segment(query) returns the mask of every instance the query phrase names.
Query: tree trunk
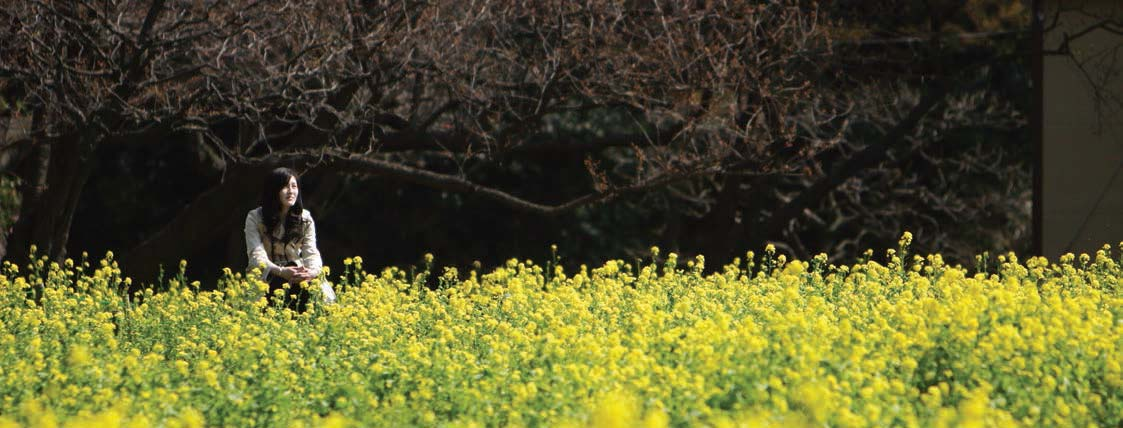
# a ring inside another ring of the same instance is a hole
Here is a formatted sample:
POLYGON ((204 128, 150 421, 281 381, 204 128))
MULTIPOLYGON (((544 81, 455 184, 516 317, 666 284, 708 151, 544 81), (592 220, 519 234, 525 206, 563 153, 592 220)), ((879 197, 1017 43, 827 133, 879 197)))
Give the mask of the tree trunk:
MULTIPOLYGON (((47 187, 47 174, 50 158, 51 146, 47 140, 40 139, 30 141, 27 151, 15 165, 14 172, 20 180, 19 190, 20 198, 20 210, 10 231, 3 231, 6 235, 4 245, 0 250, 0 260, 7 260, 21 265, 26 262, 29 250, 31 231, 34 225, 32 221, 38 212, 42 196, 47 187)), ((33 120, 32 127, 40 125, 40 115, 36 114, 33 120)))
POLYGON ((33 219, 38 215, 42 197, 47 187, 47 172, 49 165, 51 146, 45 142, 37 141, 31 149, 31 153, 16 169, 21 182, 19 188, 21 204, 18 216, 8 240, 8 244, 0 258, 22 265, 27 259, 31 238, 31 232, 34 225, 33 219))
POLYGON ((92 169, 94 146, 91 135, 67 135, 59 140, 37 142, 30 157, 21 172, 22 187, 20 216, 13 230, 6 258, 17 263, 26 261, 32 245, 37 247, 37 255, 46 256, 55 261, 65 258, 70 226, 82 191, 92 169))
POLYGON ((722 190, 715 196, 715 205, 706 215, 689 223, 686 235, 679 238, 691 243, 687 246, 699 254, 705 255, 709 261, 708 266, 715 267, 730 261, 735 255, 735 251, 740 244, 739 239, 744 222, 737 222, 737 212, 740 208, 742 191, 741 186, 744 180, 741 176, 729 175, 723 179, 722 190))
POLYGON ((42 230, 35 235, 37 241, 47 243, 44 253, 54 260, 60 260, 66 257, 66 247, 73 218, 83 189, 94 166, 93 156, 94 150, 94 143, 82 137, 72 139, 65 139, 61 146, 51 152, 51 166, 48 171, 48 194, 46 207, 52 215, 47 217, 53 221, 39 223, 37 229, 42 230))

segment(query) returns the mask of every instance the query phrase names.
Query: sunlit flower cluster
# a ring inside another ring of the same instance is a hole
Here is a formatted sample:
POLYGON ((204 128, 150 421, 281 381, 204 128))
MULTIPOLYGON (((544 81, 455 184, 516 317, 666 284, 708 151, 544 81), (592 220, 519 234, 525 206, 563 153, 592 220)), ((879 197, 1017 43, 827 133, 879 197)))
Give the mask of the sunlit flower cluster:
POLYGON ((254 276, 231 272, 210 290, 179 275, 131 293, 111 253, 102 261, 37 259, 28 266, 4 265, 0 283, 0 426, 458 426, 981 426, 1119 426, 1123 419, 1123 263, 1108 246, 1094 255, 1066 255, 1056 263, 1037 257, 1022 261, 1015 254, 981 257, 974 271, 946 264, 939 255, 910 255, 911 233, 883 258, 841 266, 829 265, 825 255, 790 262, 772 246, 707 274, 704 257, 684 258, 652 248, 650 259, 633 264, 617 260, 575 271, 513 259, 491 272, 444 270, 430 281, 431 255, 420 270, 387 269, 367 273, 359 256, 344 261, 343 273, 333 278, 339 302, 296 315, 277 303, 257 298, 267 287, 254 276))

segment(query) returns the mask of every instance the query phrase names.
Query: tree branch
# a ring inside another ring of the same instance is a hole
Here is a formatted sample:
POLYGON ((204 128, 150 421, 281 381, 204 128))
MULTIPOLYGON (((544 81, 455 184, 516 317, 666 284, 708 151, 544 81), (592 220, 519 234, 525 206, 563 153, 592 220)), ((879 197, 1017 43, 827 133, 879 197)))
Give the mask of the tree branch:
POLYGON ((929 90, 904 118, 877 142, 866 147, 836 167, 827 175, 813 184, 769 216, 762 229, 753 231, 756 236, 766 239, 783 231, 794 218, 819 201, 845 181, 863 171, 887 159, 891 145, 901 141, 911 132, 928 113, 934 110, 938 111, 946 106, 945 99, 952 87, 946 83, 929 90))
POLYGON ((584 206, 612 201, 626 195, 664 186, 669 184, 719 172, 719 167, 700 168, 673 174, 666 174, 648 179, 626 186, 610 188, 606 191, 590 193, 556 205, 541 204, 524 199, 496 188, 479 184, 463 177, 439 173, 388 161, 345 152, 327 150, 317 153, 280 153, 242 162, 246 165, 259 166, 273 166, 303 164, 310 168, 330 166, 336 170, 393 177, 403 181, 427 187, 483 197, 513 209, 548 216, 557 216, 584 206))

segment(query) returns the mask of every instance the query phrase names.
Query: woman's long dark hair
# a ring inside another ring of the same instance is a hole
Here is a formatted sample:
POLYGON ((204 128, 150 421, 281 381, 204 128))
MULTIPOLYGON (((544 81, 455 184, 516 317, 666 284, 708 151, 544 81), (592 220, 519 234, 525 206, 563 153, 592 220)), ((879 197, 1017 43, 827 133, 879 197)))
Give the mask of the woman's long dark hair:
MULTIPOLYGON (((295 172, 290 169, 281 167, 274 169, 265 180, 261 197, 262 218, 266 229, 266 234, 271 234, 280 220, 280 210, 279 191, 288 184, 291 178, 296 178, 299 186, 299 179, 295 172)), ((288 242, 294 241, 301 237, 303 233, 301 226, 303 221, 302 215, 303 211, 302 196, 303 192, 299 192, 295 204, 290 208, 284 221, 284 234, 282 240, 288 242)))

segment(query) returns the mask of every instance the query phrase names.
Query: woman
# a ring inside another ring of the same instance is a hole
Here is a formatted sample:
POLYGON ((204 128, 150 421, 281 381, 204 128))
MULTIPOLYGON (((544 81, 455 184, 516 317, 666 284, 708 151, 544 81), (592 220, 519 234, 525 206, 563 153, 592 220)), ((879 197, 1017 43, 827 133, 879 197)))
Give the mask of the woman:
MULTIPOLYGON (((316 245, 315 227, 311 214, 303 208, 296 174, 288 168, 277 168, 266 178, 261 197, 261 206, 248 213, 245 224, 245 237, 249 263, 248 270, 260 269, 263 280, 270 284, 268 295, 290 283, 286 296, 287 307, 303 313, 310 295, 299 284, 316 278, 322 269, 322 260, 316 245)), ((332 303, 336 299, 329 283, 321 282, 321 288, 325 302, 332 303)))

